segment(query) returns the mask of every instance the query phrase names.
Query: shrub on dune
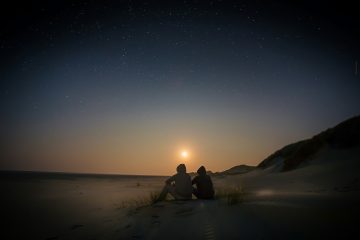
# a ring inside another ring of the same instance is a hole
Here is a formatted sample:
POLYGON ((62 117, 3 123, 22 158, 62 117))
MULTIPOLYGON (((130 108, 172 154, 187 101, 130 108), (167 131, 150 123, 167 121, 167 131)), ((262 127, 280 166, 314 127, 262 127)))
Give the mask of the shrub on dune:
POLYGON ((215 199, 224 200, 225 200, 228 205, 235 205, 240 203, 243 201, 243 197, 244 193, 242 188, 238 186, 234 187, 230 187, 222 188, 217 189, 215 195, 215 199))

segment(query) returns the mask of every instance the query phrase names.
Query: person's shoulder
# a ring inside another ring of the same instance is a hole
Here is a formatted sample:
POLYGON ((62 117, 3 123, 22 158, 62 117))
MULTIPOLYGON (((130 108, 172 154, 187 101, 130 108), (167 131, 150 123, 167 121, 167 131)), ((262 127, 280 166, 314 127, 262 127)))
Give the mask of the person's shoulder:
POLYGON ((168 179, 173 179, 177 177, 178 175, 178 173, 177 173, 173 175, 168 179))
POLYGON ((174 178, 179 176, 181 174, 177 173, 175 174, 171 177, 175 177, 174 178))

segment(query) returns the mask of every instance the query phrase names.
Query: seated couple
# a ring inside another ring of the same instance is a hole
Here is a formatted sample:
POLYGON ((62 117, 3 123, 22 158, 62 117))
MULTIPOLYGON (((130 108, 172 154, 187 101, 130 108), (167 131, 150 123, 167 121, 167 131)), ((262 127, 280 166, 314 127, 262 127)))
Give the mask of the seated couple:
POLYGON ((186 168, 185 164, 180 164, 177 168, 177 173, 165 181, 166 184, 159 196, 158 201, 164 200, 168 193, 173 196, 176 200, 187 200, 192 199, 192 193, 199 199, 214 199, 214 190, 212 181, 209 175, 206 174, 206 170, 204 166, 201 166, 197 171, 198 175, 192 181, 190 175, 186 172, 186 168), (196 187, 192 187, 195 183, 196 187))

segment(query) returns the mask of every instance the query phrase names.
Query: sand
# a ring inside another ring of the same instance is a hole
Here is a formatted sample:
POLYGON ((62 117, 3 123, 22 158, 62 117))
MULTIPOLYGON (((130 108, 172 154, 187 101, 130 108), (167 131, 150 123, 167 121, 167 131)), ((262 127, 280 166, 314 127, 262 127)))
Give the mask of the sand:
MULTIPOLYGON (((246 174, 213 178, 216 191, 226 188, 239 188, 243 193, 238 204, 229 204, 225 199, 207 200, 175 201, 169 200, 152 205, 144 204, 138 201, 149 196, 151 191, 160 191, 166 177, 109 177, 49 176, 44 177, 34 176, 1 176, 1 193, 2 218, 5 222, 2 226, 2 239, 152 239, 302 239, 345 238, 357 233, 357 221, 360 211, 360 181, 358 176, 359 164, 356 157, 349 157, 344 164, 343 158, 323 163, 320 157, 310 165, 285 173, 275 172, 271 169, 250 172, 246 174)), ((329 155, 336 157, 337 152, 330 152, 329 155)))
POLYGON ((131 176, 126 178, 106 177, 101 178, 92 176, 86 177, 82 176, 54 175, 41 176, 37 175, 19 175, 10 176, 2 174, 0 180, 1 197, 0 201, 2 208, 1 215, 3 219, 2 232, 4 239, 104 239, 113 236, 121 224, 122 220, 127 213, 128 202, 133 202, 162 186, 164 177, 135 177, 131 176))
POLYGON ((343 236, 349 236, 356 233, 356 227, 355 220, 359 212, 359 208, 339 208, 335 209, 294 204, 279 204, 275 202, 248 202, 233 206, 229 206, 218 201, 193 201, 191 202, 167 202, 154 205, 154 206, 138 210, 132 214, 124 225, 120 235, 120 239, 322 239, 326 237, 343 236))
POLYGON ((314 167, 286 173, 268 174, 262 172, 214 179, 217 190, 231 186, 242 186, 244 190, 240 204, 229 205, 225 199, 182 201, 178 202, 168 201, 135 210, 128 216, 121 232, 120 239, 325 239, 344 238, 353 236, 357 234, 357 220, 360 213, 360 193, 359 182, 354 183, 348 188, 347 182, 351 179, 357 179, 356 171, 338 172, 340 176, 315 183, 314 178, 326 175, 323 169, 314 167), (335 183, 340 177, 342 181, 335 183))

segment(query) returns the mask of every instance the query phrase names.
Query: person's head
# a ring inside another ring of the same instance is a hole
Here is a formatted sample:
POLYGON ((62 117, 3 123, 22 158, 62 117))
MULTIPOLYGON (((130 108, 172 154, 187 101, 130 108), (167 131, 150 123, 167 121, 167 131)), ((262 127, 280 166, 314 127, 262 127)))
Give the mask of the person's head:
POLYGON ((204 166, 201 166, 197 171, 198 174, 201 175, 206 175, 206 170, 204 166))
POLYGON ((177 170, 178 173, 186 173, 186 168, 185 164, 182 164, 178 165, 176 170, 177 170))

